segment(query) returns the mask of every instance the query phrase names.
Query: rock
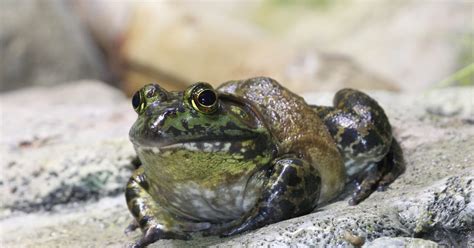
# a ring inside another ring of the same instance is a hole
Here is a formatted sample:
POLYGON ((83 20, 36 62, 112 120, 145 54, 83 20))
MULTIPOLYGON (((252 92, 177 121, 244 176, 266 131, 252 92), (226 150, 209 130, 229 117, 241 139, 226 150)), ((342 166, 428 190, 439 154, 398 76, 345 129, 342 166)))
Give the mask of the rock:
POLYGON ((0 52, 1 56, 0 63, 0 91, 9 90, 31 85, 51 85, 81 79, 105 79, 105 64, 96 46, 92 41, 90 36, 73 13, 66 2, 55 0, 31 1, 22 1, 2 0, 0 4, 0 14, 1 18, 0 27, 0 52))
POLYGON ((368 243, 363 246, 365 248, 379 248, 392 247, 417 248, 435 248, 439 247, 438 244, 432 241, 415 238, 407 238, 399 237, 395 238, 383 237, 381 238, 376 239, 373 241, 368 243))
POLYGON ((2 123, 0 149, 2 159, 1 164, 2 171, 1 180, 2 185, 0 209, 20 210, 30 212, 42 209, 49 210, 56 205, 98 198, 109 195, 116 195, 121 192, 128 179, 134 152, 132 146, 127 137, 129 127, 133 121, 134 113, 125 97, 118 91, 96 82, 76 82, 70 85, 59 86, 51 90, 47 88, 38 88, 1 95, 2 116, 4 116, 2 123))
MULTIPOLYGON (((372 89, 399 90, 394 83, 366 69, 348 56, 328 52, 324 53, 312 46, 306 49, 282 42, 279 38, 273 37, 256 25, 251 25, 248 21, 223 15, 229 4, 202 3, 196 4, 189 2, 183 4, 167 3, 141 3, 135 5, 129 28, 124 36, 120 36, 123 46, 120 52, 127 66, 125 91, 130 95, 144 83, 157 80, 169 89, 183 89, 198 80, 210 83, 215 86, 227 80, 259 76, 264 75, 272 77, 281 82, 285 82, 285 86, 296 92, 306 92, 312 90, 332 90, 345 87, 372 89)), ((236 8, 245 9, 256 4, 237 4, 236 8)))
POLYGON ((369 4, 360 0, 338 1, 255 1, 195 2, 191 1, 127 2, 120 3, 103 0, 96 0, 94 5, 83 3, 81 9, 82 16, 107 53, 112 64, 126 63, 125 67, 118 66, 117 73, 124 76, 124 89, 130 95, 145 82, 157 80, 169 88, 181 89, 198 80, 217 84, 224 80, 261 75, 271 76, 283 82, 293 91, 304 92, 311 90, 336 90, 341 87, 400 90, 417 92, 436 86, 459 84, 473 85, 472 67, 473 55, 472 3, 468 1, 400 1, 380 0, 369 4))
MULTIPOLYGON (((97 82, 82 81, 53 88, 32 88, 0 95, 0 114, 2 121, 0 148, 0 199, 0 243, 5 247, 14 247, 19 245, 40 247, 67 246, 120 247, 137 239, 141 235, 138 231, 126 236, 122 231, 132 219, 125 205, 123 189, 133 169, 133 149, 126 135, 135 117, 129 101, 117 91, 97 82)), ((365 243, 364 247, 397 246, 427 246, 437 243, 441 246, 468 247, 474 245, 474 197, 473 193, 474 175, 474 130, 472 98, 474 87, 436 89, 421 95, 405 93, 369 92, 385 108, 404 151, 407 164, 407 171, 384 192, 376 192, 357 206, 347 205, 348 193, 307 215, 273 224, 248 233, 223 239, 216 237, 204 237, 196 233, 191 241, 162 240, 149 247, 172 246, 179 247, 198 246, 224 247, 239 246, 332 246, 351 247, 365 243)), ((330 104, 333 92, 314 92, 304 95, 308 102, 315 104, 330 104)))

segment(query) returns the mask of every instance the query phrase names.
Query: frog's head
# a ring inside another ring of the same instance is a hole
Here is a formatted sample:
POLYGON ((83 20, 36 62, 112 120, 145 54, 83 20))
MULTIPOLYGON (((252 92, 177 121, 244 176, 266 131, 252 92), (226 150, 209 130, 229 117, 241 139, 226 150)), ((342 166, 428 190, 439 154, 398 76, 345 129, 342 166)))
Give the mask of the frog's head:
POLYGON ((196 157, 206 153, 215 156, 233 154, 234 158, 240 158, 250 160, 254 159, 258 156, 268 158, 272 150, 269 132, 264 126, 251 106, 236 98, 226 95, 221 95, 207 83, 196 83, 188 88, 183 92, 169 92, 155 84, 146 85, 135 94, 132 99, 132 105, 139 116, 130 131, 130 139, 138 150, 147 150, 149 154, 153 151, 152 157, 163 156, 164 151, 171 151, 175 153, 173 157, 179 157, 178 152, 187 153, 182 155, 188 157, 196 157))

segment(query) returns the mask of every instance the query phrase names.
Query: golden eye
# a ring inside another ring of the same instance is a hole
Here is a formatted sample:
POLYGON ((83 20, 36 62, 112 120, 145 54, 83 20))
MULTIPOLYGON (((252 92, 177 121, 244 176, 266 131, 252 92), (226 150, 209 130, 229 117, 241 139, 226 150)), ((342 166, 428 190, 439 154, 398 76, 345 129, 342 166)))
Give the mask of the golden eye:
POLYGON ((145 108, 145 102, 141 94, 141 91, 137 91, 133 96, 132 99, 132 105, 135 111, 139 114, 141 114, 145 108))
POLYGON ((191 104, 193 108, 200 112, 208 114, 213 113, 217 110, 218 104, 218 99, 217 95, 213 89, 209 84, 203 83, 199 83, 194 86, 191 93, 191 104))

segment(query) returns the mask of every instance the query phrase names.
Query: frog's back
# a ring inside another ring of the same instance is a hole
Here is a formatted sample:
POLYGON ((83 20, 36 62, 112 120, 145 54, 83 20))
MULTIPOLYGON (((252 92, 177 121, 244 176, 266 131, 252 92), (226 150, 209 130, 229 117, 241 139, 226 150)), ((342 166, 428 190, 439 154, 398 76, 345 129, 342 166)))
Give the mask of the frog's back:
POLYGON ((310 106, 300 97, 283 87, 271 78, 260 77, 246 80, 236 81, 230 81, 222 85, 218 90, 221 94, 232 95, 251 105, 251 106, 270 132, 273 137, 278 149, 278 156, 283 156, 287 154, 294 154, 307 160, 315 167, 319 170, 322 182, 322 187, 319 202, 324 202, 329 200, 338 194, 343 188, 345 181, 345 173, 342 159, 336 145, 324 124, 310 106))

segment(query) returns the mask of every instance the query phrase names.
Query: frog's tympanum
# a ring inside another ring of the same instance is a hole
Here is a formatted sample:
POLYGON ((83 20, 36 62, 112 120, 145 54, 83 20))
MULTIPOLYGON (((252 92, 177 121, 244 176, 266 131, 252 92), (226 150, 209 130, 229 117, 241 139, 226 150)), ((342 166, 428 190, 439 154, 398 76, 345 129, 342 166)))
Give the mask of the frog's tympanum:
POLYGON ((143 247, 159 239, 190 239, 190 232, 200 231, 208 235, 229 236, 309 213, 318 206, 327 202, 340 194, 347 182, 355 180, 359 183, 348 204, 354 205, 366 198, 376 189, 383 189, 404 171, 405 167, 400 146, 392 136, 391 126, 383 110, 375 100, 360 91, 349 89, 340 90, 334 97, 333 107, 307 105, 305 101, 270 78, 260 77, 238 81, 228 81, 215 90, 208 83, 196 83, 183 92, 169 92, 155 84, 146 85, 133 96, 132 103, 139 116, 130 131, 130 137, 141 163, 132 176, 126 188, 126 200, 130 211, 136 220, 128 228, 128 232, 138 227, 145 233, 135 246, 143 247))

